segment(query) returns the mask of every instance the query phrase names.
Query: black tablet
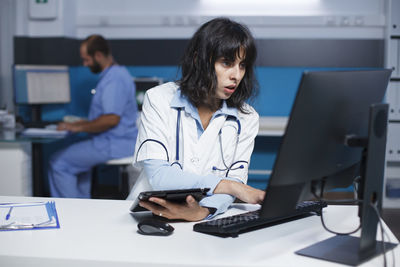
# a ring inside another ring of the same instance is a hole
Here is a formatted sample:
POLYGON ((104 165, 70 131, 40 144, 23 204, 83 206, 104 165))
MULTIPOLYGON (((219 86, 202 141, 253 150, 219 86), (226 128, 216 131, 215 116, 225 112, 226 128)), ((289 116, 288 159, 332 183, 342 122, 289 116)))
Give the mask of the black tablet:
MULTIPOLYGON (((172 190, 150 191, 141 192, 138 196, 138 200, 141 201, 145 201, 149 199, 151 197, 156 197, 165 199, 169 201, 180 202, 184 202, 186 201, 186 197, 190 195, 192 196, 198 201, 205 197, 210 188, 195 188, 193 189, 186 189, 172 190)), ((137 205, 133 205, 131 209, 132 212, 141 211, 145 211, 147 210, 137 205)))
POLYGON ((174 190, 152 191, 141 192, 138 197, 139 200, 147 200, 151 197, 156 197, 165 199, 171 201, 182 202, 186 201, 186 197, 189 195, 193 196, 197 201, 200 201, 206 194, 210 189, 211 188, 197 188, 193 189, 188 189, 174 190))

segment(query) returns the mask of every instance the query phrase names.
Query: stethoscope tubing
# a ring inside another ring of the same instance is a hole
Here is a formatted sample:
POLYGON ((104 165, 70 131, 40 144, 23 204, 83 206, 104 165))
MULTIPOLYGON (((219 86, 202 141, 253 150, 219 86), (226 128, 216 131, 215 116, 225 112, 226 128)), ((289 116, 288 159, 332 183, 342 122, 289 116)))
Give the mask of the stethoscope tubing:
POLYGON ((180 124, 181 120, 181 108, 178 108, 177 120, 176 137, 176 161, 179 165, 180 166, 182 165, 179 162, 179 142, 180 144, 179 139, 180 124))
MULTIPOLYGON (((241 164, 239 167, 233 168, 236 164, 241 163, 248 164, 248 162, 243 160, 235 161, 229 166, 226 164, 223 151, 222 142, 222 130, 221 128, 218 134, 222 159, 223 164, 225 168, 224 169, 220 169, 213 165, 212 170, 226 171, 225 177, 228 177, 229 172, 232 170, 242 169, 245 167, 241 164)), ((179 161, 179 146, 180 140, 179 135, 181 120, 181 108, 177 108, 177 116, 176 139, 176 154, 175 161, 170 166, 177 165, 182 169, 184 169, 179 161)), ((144 144, 148 142, 155 142, 161 145, 165 151, 167 156, 167 160, 169 163, 169 156, 168 151, 165 145, 161 141, 154 139, 145 139, 140 145, 137 151, 136 156, 136 163, 139 152, 144 144)), ((238 127, 237 131, 237 135, 233 157, 235 159, 241 131, 241 124, 239 120, 235 119, 236 124, 237 123, 238 127)))
POLYGON ((169 162, 169 156, 168 151, 166 147, 161 141, 154 139, 147 139, 143 141, 140 145, 137 151, 136 156, 135 162, 137 162, 137 158, 140 150, 145 143, 148 142, 155 142, 161 145, 164 149, 166 153, 167 158, 167 162, 169 162))

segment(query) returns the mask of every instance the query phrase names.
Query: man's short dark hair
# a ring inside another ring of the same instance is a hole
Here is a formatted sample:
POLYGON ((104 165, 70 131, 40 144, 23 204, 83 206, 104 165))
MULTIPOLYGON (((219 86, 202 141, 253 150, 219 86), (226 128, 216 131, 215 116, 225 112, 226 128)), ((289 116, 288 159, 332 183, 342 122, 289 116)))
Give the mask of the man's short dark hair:
POLYGON ((237 89, 226 102, 229 107, 234 107, 243 112, 247 113, 243 108, 244 102, 250 98, 255 96, 258 88, 257 82, 254 76, 254 65, 257 53, 254 39, 247 27, 243 25, 226 18, 216 18, 204 24, 198 29, 189 42, 180 65, 182 73, 182 78, 178 81, 182 94, 195 106, 199 106, 204 105, 214 109, 219 107, 210 106, 208 97, 215 95, 217 84, 217 77, 215 71, 215 62, 221 58, 234 62, 243 50, 245 56, 244 61, 246 72, 237 89))
POLYGON ((107 41, 103 36, 99 35, 90 35, 81 43, 86 45, 88 55, 92 56, 93 57, 96 51, 100 51, 103 55, 107 56, 111 54, 111 49, 107 41))

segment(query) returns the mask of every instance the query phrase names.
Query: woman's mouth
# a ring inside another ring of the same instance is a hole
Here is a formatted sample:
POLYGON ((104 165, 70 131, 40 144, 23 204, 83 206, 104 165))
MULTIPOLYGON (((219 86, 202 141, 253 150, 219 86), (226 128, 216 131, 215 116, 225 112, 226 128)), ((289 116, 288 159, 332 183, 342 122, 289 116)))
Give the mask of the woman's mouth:
POLYGON ((226 93, 233 94, 236 88, 236 86, 232 85, 230 86, 228 86, 224 87, 224 92, 226 93))

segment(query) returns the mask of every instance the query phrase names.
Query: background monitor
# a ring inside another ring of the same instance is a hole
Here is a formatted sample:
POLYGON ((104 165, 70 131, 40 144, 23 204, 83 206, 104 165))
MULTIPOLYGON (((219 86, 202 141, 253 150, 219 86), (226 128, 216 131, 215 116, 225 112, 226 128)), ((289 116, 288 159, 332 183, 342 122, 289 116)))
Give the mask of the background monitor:
POLYGON ((16 104, 46 104, 69 103, 71 99, 70 94, 70 82, 68 66, 32 65, 14 65, 14 84, 15 100, 16 104))
POLYGON ((138 106, 138 110, 141 111, 145 93, 148 89, 152 88, 159 85, 163 83, 163 79, 156 77, 136 77, 133 79, 136 87, 136 98, 138 106))

